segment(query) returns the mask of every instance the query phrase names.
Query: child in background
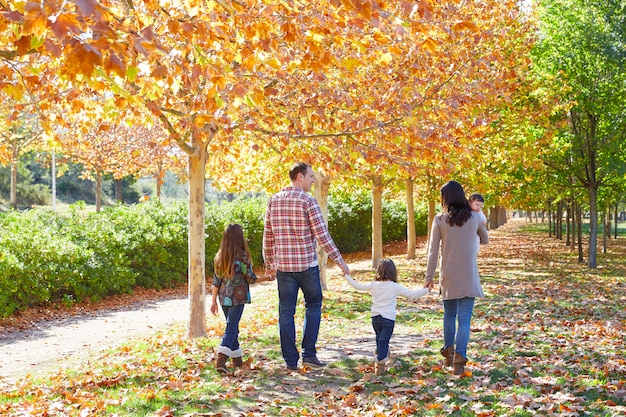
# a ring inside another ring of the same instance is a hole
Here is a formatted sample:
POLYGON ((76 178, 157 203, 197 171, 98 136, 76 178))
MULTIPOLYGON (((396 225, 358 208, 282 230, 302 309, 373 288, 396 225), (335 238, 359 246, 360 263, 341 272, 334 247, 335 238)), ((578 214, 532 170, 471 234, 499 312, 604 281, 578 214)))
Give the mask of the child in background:
POLYGON ((239 345, 238 337, 239 333, 239 324, 245 305, 251 302, 249 285, 258 282, 273 280, 274 276, 270 274, 259 277, 254 274, 251 255, 244 234, 242 226, 238 224, 231 224, 224 230, 219 250, 214 259, 214 272, 211 305, 210 310, 213 315, 218 313, 217 299, 218 295, 226 320, 225 332, 217 352, 216 368, 219 373, 229 373, 230 371, 225 364, 230 357, 235 368, 241 368, 243 364, 242 357, 242 351, 239 345))
POLYGON ((376 376, 385 374, 385 365, 388 360, 389 344, 394 329, 396 314, 397 297, 402 296, 413 299, 426 295, 430 290, 426 288, 408 289, 397 282, 397 270, 394 262, 390 259, 384 259, 380 261, 377 269, 375 281, 365 284, 360 283, 356 281, 348 275, 344 276, 348 283, 357 290, 371 292, 372 296, 371 319, 373 328, 376 334, 375 369, 376 376))

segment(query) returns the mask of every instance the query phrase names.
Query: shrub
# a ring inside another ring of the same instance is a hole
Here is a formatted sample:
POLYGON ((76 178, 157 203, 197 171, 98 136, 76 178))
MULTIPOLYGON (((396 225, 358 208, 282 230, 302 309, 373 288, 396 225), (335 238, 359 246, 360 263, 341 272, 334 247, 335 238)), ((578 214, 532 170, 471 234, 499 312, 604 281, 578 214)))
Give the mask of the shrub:
MULTIPOLYGON (((83 202, 74 203, 67 213, 59 213, 46 209, 29 210, 22 213, 12 210, 0 213, 0 316, 6 317, 20 310, 40 304, 58 301, 69 303, 90 299, 95 301, 112 294, 131 292, 135 286, 160 289, 186 282, 188 258, 188 208, 185 202, 165 206, 155 201, 129 206, 120 205, 106 208, 100 213, 87 213, 83 202)), ((214 257, 219 247, 224 228, 231 223, 242 224, 256 266, 262 266, 262 236, 267 197, 239 198, 233 202, 207 206, 205 219, 206 275, 212 277, 214 257)), ((368 195, 335 197, 329 200, 329 228, 335 242, 343 253, 369 249, 371 245, 371 203, 368 195)), ((404 204, 400 202, 385 202, 383 208, 383 242, 406 239, 406 216, 404 204)), ((426 214, 422 211, 416 218, 417 232, 425 230, 426 214)))
MULTIPOLYGON (((371 197, 367 194, 354 194, 345 196, 333 196, 333 199, 329 199, 329 230, 338 248, 344 253, 367 250, 371 247, 371 234, 372 230, 371 219, 371 212, 372 208, 371 197)), ((383 210, 382 229, 384 243, 406 239, 407 235, 406 224, 407 219, 406 212, 406 204, 402 201, 383 201, 383 210)), ((427 209, 421 208, 415 212, 416 236, 425 235, 427 226, 427 209)))

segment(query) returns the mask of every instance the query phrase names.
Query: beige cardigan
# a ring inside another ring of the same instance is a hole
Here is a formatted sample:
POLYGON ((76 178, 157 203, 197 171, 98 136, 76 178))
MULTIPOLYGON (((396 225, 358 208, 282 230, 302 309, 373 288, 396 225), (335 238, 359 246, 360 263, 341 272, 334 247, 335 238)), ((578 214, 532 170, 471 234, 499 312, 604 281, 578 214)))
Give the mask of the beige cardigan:
POLYGON ((441 245, 441 262, 439 275, 440 293, 443 300, 458 299, 466 297, 484 297, 478 271, 477 259, 479 244, 476 235, 480 237, 480 244, 488 244, 488 234, 486 228, 480 219, 478 213, 472 211, 472 216, 461 226, 451 226, 447 223, 448 213, 443 213, 436 215, 432 225, 430 240, 426 276, 427 283, 433 280, 439 257, 439 250, 441 245))

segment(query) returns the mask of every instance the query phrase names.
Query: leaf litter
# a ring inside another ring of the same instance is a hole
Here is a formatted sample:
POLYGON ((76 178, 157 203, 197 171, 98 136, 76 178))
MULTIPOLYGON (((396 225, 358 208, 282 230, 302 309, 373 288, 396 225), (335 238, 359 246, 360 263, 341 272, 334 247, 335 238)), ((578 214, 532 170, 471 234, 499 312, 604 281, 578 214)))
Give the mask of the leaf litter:
MULTIPOLYGON (((537 232, 525 232, 521 220, 490 231, 490 244, 481 248, 478 265, 487 297, 476 302, 466 373, 459 378, 443 367, 438 352, 442 340, 440 300, 434 292, 414 302, 400 301, 398 319, 391 343, 392 367, 384 377, 373 374, 374 337, 369 320, 370 295, 353 291, 335 271, 325 295, 324 316, 318 344, 319 357, 331 364, 322 370, 305 368, 293 372, 285 370, 278 345, 275 288, 259 285, 253 293, 253 304, 245 308, 240 337, 246 360, 244 368, 224 377, 216 373, 212 365, 223 328, 222 318, 208 316, 206 338, 187 340, 183 325, 105 353, 73 368, 60 369, 42 380, 27 376, 14 381, 0 381, 0 414, 4 416, 278 416, 289 415, 314 416, 582 416, 626 416, 625 279, 626 241, 612 239, 606 267, 590 270, 562 242, 537 232)), ((404 286, 422 286, 426 259, 423 240, 416 260, 405 260, 405 242, 385 246, 385 256, 394 259, 404 286)), ((363 282, 374 278, 368 253, 347 256, 354 277, 363 282)), ((302 324, 302 306, 297 313, 298 326, 302 324)))

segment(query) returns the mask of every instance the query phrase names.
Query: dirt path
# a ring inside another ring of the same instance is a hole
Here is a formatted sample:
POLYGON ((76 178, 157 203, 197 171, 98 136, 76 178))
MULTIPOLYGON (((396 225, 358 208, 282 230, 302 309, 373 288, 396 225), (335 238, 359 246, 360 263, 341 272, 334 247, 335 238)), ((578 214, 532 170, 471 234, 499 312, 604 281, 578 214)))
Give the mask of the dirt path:
POLYGON ((188 299, 183 296, 158 300, 138 302, 116 310, 103 310, 62 318, 38 322, 31 328, 24 330, 4 333, 0 341, 0 377, 16 377, 52 369, 61 366, 64 361, 80 359, 96 352, 116 346, 131 337, 146 335, 173 324, 183 322, 189 317, 188 299))

